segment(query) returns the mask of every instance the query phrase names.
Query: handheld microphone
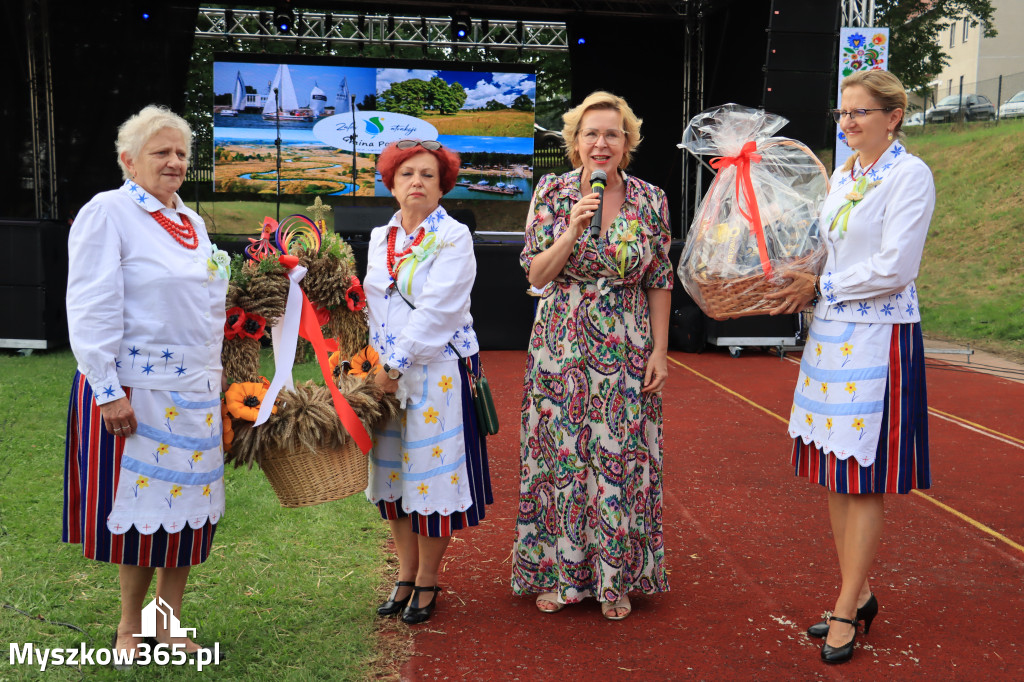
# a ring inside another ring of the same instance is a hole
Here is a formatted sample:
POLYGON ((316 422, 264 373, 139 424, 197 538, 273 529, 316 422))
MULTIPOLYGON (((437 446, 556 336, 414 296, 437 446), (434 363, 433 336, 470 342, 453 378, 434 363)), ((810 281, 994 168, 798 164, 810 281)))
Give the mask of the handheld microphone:
POLYGON ((598 239, 600 234, 603 204, 603 195, 606 187, 607 177, 606 172, 599 170, 595 170, 591 175, 591 192, 598 192, 600 204, 591 219, 590 228, 590 234, 592 239, 598 239))

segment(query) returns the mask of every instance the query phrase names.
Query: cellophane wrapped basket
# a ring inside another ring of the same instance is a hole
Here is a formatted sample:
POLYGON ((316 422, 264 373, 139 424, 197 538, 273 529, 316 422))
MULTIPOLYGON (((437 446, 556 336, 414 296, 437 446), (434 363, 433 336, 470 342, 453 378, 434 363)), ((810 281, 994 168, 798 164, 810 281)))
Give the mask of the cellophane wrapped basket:
POLYGON ((818 221, 819 209, 828 192, 828 173, 810 149, 795 140, 771 136, 789 122, 781 116, 734 104, 726 104, 709 109, 691 119, 680 146, 700 155, 717 155, 710 164, 719 171, 699 206, 689 230, 677 273, 687 292, 708 316, 717 319, 763 314, 780 304, 764 295, 779 291, 792 281, 783 275, 792 270, 817 273, 826 255, 818 221))
POLYGON ((232 260, 222 361, 228 385, 223 406, 225 462, 236 465, 260 466, 284 507, 301 507, 336 500, 366 489, 369 463, 353 432, 363 428, 362 437, 397 413, 397 402, 378 387, 373 379, 379 360, 367 343, 365 304, 351 248, 334 233, 302 216, 289 216, 279 224, 271 218, 265 219, 261 236, 232 260), (304 323, 299 327, 311 343, 321 364, 324 384, 311 381, 295 384, 290 381, 292 360, 276 349, 276 373, 287 373, 287 387, 279 390, 264 422, 257 419, 272 383, 260 375, 261 339, 275 327, 288 328, 284 321, 290 315, 304 323), (301 310, 289 311, 290 270, 297 265, 307 270, 299 283, 301 310), (359 422, 342 423, 339 395, 359 422), (338 389, 335 396, 328 382, 338 389), (311 314, 316 320, 306 324, 311 314))

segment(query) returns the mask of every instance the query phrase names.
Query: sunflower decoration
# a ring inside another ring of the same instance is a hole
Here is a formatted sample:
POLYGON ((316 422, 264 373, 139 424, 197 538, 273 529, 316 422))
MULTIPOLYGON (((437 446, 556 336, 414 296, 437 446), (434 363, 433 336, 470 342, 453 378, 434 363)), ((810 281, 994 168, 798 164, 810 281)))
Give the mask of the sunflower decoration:
MULTIPOLYGON (((303 216, 290 216, 277 224, 265 221, 260 227, 261 240, 275 248, 247 249, 248 254, 235 256, 231 268, 222 362, 230 385, 223 400, 226 461, 239 465, 260 464, 263 453, 344 446, 350 439, 339 419, 328 387, 314 382, 296 383, 294 389, 283 389, 278 395, 271 415, 263 424, 253 427, 269 385, 260 375, 261 362, 269 360, 270 350, 262 350, 262 341, 284 316, 289 290, 288 266, 296 262, 307 270, 299 285, 311 305, 325 338, 334 340, 338 350, 329 356, 330 377, 368 430, 397 413, 397 402, 378 388, 372 378, 381 361, 374 350, 367 347, 368 337, 364 295, 351 247, 329 229, 321 233, 303 216)), ((298 353, 297 362, 306 354, 298 353)))
POLYGON ((353 356, 350 362, 349 376, 360 378, 366 378, 370 377, 380 369, 380 359, 378 354, 370 345, 366 345, 363 349, 353 356))
MULTIPOLYGON (((233 417, 254 423, 257 420, 262 403, 270 383, 265 380, 261 382, 238 382, 231 385, 225 394, 226 411, 233 417)), ((272 413, 276 413, 278 409, 276 405, 272 408, 272 413)))

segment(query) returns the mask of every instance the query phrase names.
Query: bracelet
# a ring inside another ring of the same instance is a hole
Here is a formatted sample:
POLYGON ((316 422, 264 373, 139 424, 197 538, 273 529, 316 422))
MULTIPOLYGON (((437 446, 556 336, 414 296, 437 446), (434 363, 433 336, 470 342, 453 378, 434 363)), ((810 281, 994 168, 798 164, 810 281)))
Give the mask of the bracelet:
POLYGON ((816 299, 821 297, 822 293, 820 287, 820 274, 819 276, 815 276, 813 284, 815 296, 816 299))

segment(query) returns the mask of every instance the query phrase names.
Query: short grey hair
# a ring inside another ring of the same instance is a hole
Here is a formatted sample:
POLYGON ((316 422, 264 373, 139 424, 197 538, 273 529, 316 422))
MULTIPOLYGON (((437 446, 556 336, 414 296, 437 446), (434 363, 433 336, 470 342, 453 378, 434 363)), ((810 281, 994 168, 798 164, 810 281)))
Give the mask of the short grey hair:
POLYGON ((125 180, 132 179, 132 175, 121 157, 125 151, 132 160, 138 159, 142 149, 152 136, 166 128, 178 131, 182 134, 186 149, 186 164, 190 159, 193 134, 189 124, 181 117, 165 107, 156 105, 149 105, 122 123, 118 130, 116 146, 117 160, 125 180))

